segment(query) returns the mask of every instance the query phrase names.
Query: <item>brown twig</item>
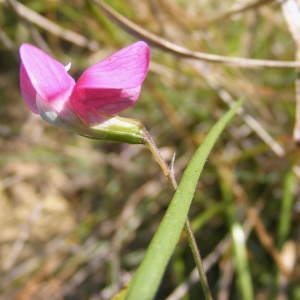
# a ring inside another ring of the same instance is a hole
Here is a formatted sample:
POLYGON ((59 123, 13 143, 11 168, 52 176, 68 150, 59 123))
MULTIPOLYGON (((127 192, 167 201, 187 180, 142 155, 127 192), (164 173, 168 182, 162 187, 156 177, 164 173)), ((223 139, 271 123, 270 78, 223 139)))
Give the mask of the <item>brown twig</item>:
POLYGON ((92 51, 98 50, 98 43, 95 41, 91 41, 85 37, 73 31, 63 28, 60 26, 28 8, 24 5, 15 0, 0 0, 0 4, 6 4, 10 5, 18 16, 31 23, 53 34, 78 46, 87 48, 92 51))
POLYGON ((186 27, 190 26, 191 24, 195 26, 199 29, 207 26, 212 23, 219 22, 223 20, 245 12, 252 11, 268 4, 275 1, 273 0, 258 0, 250 3, 242 4, 237 7, 224 12, 219 12, 212 16, 205 17, 204 15, 199 18, 190 20, 186 15, 183 15, 183 13, 176 2, 168 0, 160 0, 160 3, 166 13, 170 14, 174 18, 186 27), (178 20, 178 16, 180 16, 180 20, 178 20))
POLYGON ((206 20, 200 21, 204 24, 210 23, 223 20, 224 19, 226 19, 238 14, 244 13, 247 11, 256 9, 260 7, 268 4, 272 2, 274 2, 274 0, 258 0, 253 2, 242 5, 241 6, 228 11, 223 13, 221 13, 213 17, 209 18, 206 20))
POLYGON ((13 42, 8 36, 5 31, 1 28, 0 29, 0 42, 4 47, 5 48, 9 50, 12 50, 14 48, 14 44, 13 42))
POLYGON ((291 68, 300 67, 300 62, 294 61, 280 61, 256 59, 252 59, 236 57, 230 57, 206 53, 200 52, 195 52, 171 42, 156 35, 146 30, 140 26, 131 21, 113 9, 102 0, 92 0, 108 17, 112 21, 121 27, 126 31, 131 34, 148 42, 154 46, 181 57, 216 63, 223 63, 237 66, 247 68, 263 67, 284 68, 291 68))

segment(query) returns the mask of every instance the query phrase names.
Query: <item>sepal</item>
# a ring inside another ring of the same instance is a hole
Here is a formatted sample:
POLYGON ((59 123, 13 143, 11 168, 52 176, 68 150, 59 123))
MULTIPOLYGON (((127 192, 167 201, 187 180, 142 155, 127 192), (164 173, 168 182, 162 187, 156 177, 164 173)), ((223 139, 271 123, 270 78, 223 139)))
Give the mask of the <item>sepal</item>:
POLYGON ((83 133, 78 133, 91 138, 105 140, 128 143, 131 144, 145 144, 145 133, 144 126, 138 121, 133 119, 120 117, 119 116, 115 116, 99 124, 89 127, 87 131, 83 133))

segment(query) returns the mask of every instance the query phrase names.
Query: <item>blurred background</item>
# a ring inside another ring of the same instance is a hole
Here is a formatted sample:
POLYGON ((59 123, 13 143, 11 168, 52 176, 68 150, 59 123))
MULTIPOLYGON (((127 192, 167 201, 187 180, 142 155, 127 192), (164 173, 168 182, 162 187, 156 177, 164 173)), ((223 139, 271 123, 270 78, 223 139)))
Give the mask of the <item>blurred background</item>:
MULTIPOLYGON (((115 25, 110 17, 94 1, 32 0, 24 1, 0 0, 0 279, 0 299, 109 299, 127 283, 139 264, 173 194, 172 189, 144 146, 104 142, 86 139, 59 128, 54 128, 29 111, 20 96, 18 78, 19 66, 18 49, 21 43, 28 42, 42 48, 64 64, 72 62, 71 73, 76 79, 85 68, 137 39, 124 31, 125 25, 115 25)), ((239 282, 243 273, 237 270, 232 240, 232 226, 237 223, 245 234, 249 269, 255 299, 300 299, 299 236, 300 232, 299 169, 299 148, 293 140, 296 105, 295 85, 297 74, 294 68, 249 68, 189 59, 165 50, 163 41, 159 48, 153 45, 150 71, 137 104, 121 115, 140 120, 149 130, 156 141, 165 160, 170 163, 175 152, 174 170, 178 180, 193 153, 213 124, 239 98, 245 98, 243 110, 226 129, 207 163, 190 211, 190 217, 207 272, 209 284, 215 299, 243 299, 239 282)), ((191 50, 232 57, 247 57, 272 60, 294 60, 300 52, 282 4, 277 1, 197 0, 112 0, 105 2, 112 8, 145 30, 171 42, 191 50)), ((195 275, 193 260, 184 233, 170 263, 156 299, 201 299, 201 288, 195 275)))

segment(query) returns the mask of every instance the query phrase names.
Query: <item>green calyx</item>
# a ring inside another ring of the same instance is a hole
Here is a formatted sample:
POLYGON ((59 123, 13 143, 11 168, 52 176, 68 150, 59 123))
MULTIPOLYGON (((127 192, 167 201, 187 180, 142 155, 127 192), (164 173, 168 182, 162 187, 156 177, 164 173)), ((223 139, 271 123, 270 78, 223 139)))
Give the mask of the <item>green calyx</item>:
POLYGON ((109 119, 104 122, 100 123, 101 124, 94 125, 83 131, 80 134, 87 137, 95 139, 107 140, 111 141, 122 142, 132 144, 145 144, 145 133, 144 126, 138 121, 133 119, 116 116, 109 119))

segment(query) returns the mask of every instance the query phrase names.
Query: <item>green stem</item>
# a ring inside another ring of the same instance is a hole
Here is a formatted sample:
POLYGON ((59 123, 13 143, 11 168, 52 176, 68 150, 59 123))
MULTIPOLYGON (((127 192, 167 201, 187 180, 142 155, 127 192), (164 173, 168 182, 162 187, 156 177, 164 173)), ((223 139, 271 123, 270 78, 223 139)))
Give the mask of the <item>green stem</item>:
POLYGON ((210 290, 205 272, 202 262, 202 260, 199 248, 198 249, 197 244, 193 233, 189 219, 187 219, 185 223, 185 227, 184 228, 187 234, 189 245, 191 249, 196 265, 199 275, 200 282, 203 290, 204 295, 206 300, 212 300, 212 298, 210 290))
MULTIPOLYGON (((189 219, 187 218, 185 222, 184 229, 187 235, 188 241, 199 275, 200 282, 203 290, 204 295, 206 300, 212 300, 211 294, 206 275, 203 267, 201 255, 198 247, 196 241, 195 237, 193 233, 189 219)), ((168 166, 162 157, 159 150, 149 132, 144 128, 145 140, 145 144, 152 154, 156 162, 157 162, 164 174, 168 179, 175 191, 177 188, 177 183, 174 175, 170 171, 168 166)))

